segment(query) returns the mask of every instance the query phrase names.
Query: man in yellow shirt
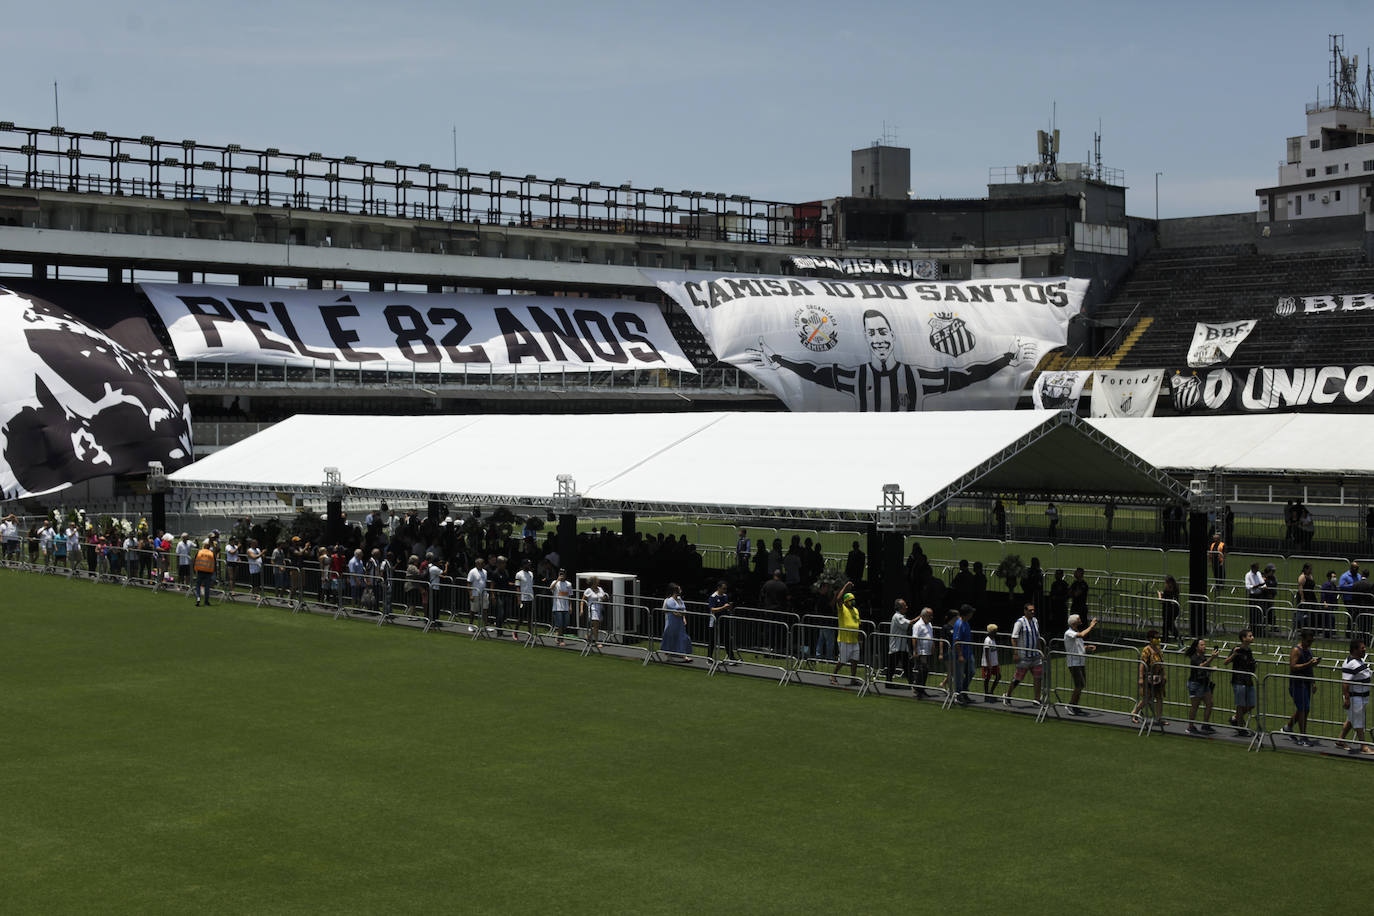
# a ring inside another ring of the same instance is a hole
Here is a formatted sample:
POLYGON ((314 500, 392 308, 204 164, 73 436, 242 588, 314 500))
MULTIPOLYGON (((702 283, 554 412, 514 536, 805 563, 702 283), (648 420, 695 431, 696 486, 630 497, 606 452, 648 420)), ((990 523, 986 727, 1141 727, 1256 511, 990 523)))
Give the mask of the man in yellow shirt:
POLYGON ((829 683, 839 685, 836 676, 846 661, 850 667, 850 678, 857 681, 857 666, 860 659, 861 648, 860 615, 853 592, 854 584, 848 580, 836 596, 838 658, 829 683))

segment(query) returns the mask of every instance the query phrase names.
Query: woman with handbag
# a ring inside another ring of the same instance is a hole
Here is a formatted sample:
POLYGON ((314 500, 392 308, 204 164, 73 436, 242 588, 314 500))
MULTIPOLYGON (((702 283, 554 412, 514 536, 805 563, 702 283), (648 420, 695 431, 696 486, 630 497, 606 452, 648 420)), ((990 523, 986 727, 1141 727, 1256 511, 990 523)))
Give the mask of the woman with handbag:
POLYGON ((1213 685, 1210 666, 1219 654, 1219 650, 1213 650, 1210 655, 1206 654, 1206 639, 1194 639, 1188 649, 1187 654, 1190 666, 1188 689, 1190 699, 1189 722, 1185 732, 1190 735, 1209 734, 1214 731, 1209 722, 1213 709, 1213 685), (1194 723, 1199 705, 1205 704, 1203 725, 1195 727, 1194 723))
MULTIPOLYGON (((1148 642, 1141 650, 1138 683, 1141 698, 1136 708, 1136 712, 1144 712, 1153 706, 1153 717, 1162 727, 1169 724, 1162 716, 1164 694, 1167 683, 1166 670, 1163 662, 1159 631, 1151 629, 1147 633, 1148 642)), ((1133 712, 1132 721, 1138 721, 1139 717, 1133 712)))

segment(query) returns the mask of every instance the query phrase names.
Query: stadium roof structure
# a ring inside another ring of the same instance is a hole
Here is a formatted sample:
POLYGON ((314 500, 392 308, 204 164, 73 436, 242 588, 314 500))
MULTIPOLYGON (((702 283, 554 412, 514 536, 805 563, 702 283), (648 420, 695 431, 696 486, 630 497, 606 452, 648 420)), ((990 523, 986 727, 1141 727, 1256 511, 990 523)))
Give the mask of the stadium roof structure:
POLYGON ((1252 475, 1295 475, 1359 477, 1374 477, 1374 433, 1366 415, 1285 413, 1249 415, 1092 419, 1090 425, 1155 466, 1173 472, 1207 472, 1252 475))
POLYGON ((334 468, 347 495, 383 498, 434 498, 457 504, 559 507, 560 474, 571 477, 580 509, 669 513, 737 518, 876 520, 886 484, 899 487, 901 512, 926 513, 957 495, 1004 495, 1072 501, 1112 499, 1156 503, 1184 497, 1186 487, 1068 411, 975 411, 890 413, 690 413, 557 416, 505 415, 407 417, 299 415, 170 474, 172 485, 184 489, 329 493, 325 468, 334 468))

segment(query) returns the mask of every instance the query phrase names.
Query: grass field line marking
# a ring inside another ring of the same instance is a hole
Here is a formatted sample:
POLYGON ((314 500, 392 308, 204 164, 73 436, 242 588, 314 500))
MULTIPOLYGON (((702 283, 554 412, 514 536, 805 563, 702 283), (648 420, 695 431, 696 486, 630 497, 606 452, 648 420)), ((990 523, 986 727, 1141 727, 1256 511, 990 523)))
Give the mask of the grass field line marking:
POLYGON ((635 470, 666 452, 699 435, 725 419, 725 415, 721 414, 715 416, 705 424, 668 443, 610 477, 604 480, 595 482, 589 486, 585 495, 592 496, 596 487, 606 485, 635 470))

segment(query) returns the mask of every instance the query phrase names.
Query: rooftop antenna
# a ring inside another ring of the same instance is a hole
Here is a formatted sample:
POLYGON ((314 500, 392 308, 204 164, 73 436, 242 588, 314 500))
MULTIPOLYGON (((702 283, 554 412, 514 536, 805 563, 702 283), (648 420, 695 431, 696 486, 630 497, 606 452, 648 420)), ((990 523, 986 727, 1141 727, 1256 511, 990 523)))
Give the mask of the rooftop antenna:
POLYGON ((1103 176, 1101 149, 1101 119, 1099 119, 1098 131, 1094 135, 1094 171, 1095 177, 1101 180, 1103 176))
POLYGON ((54 126, 61 126, 60 112, 58 98, 58 84, 55 80, 53 84, 54 90, 54 107, 55 113, 54 126))
POLYGON ((1347 57, 1344 52, 1343 35, 1331 34, 1329 38, 1332 55, 1330 74, 1332 82, 1332 107, 1360 110, 1367 108, 1368 98, 1361 98, 1358 75, 1358 55, 1347 57))
POLYGON ((456 132, 456 123, 452 129, 453 159, 455 173, 458 169, 457 137, 456 132))
POLYGON ((1060 148, 1060 131, 1053 126, 1057 119, 1057 102, 1056 104, 1056 116, 1052 118, 1050 131, 1042 130, 1037 131, 1037 149, 1040 161, 1037 171, 1037 178, 1050 181, 1060 181, 1057 170, 1057 161, 1060 148))
POLYGON ((890 124, 885 119, 882 123, 882 144, 888 146, 893 146, 897 143, 899 125, 894 123, 890 124))

